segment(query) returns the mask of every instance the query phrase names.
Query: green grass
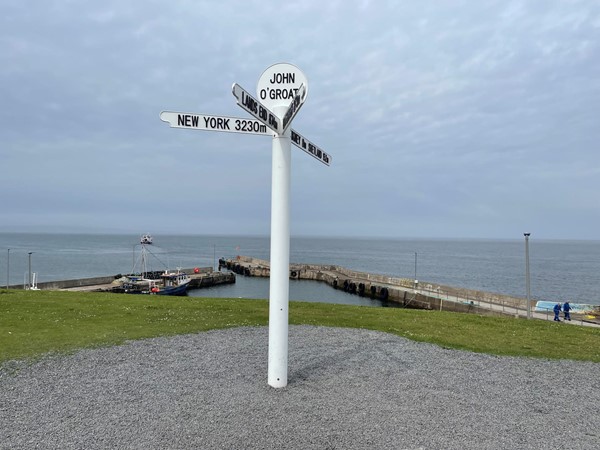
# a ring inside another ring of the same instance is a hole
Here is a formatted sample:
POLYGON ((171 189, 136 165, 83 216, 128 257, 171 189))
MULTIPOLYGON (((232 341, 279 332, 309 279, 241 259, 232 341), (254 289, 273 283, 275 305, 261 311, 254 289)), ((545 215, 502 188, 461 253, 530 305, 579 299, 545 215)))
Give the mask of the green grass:
MULTIPOLYGON (((0 290, 0 362, 16 359, 36 358, 47 353, 68 353, 83 348, 117 345, 129 340, 171 335, 194 333, 213 329, 243 326, 264 326, 268 324, 268 302, 263 300, 225 299, 186 297, 169 297, 49 291, 0 290)), ((338 305, 320 303, 290 302, 290 324, 307 324, 321 326, 361 328, 388 332, 414 340, 436 344, 445 347, 493 354, 581 360, 600 362, 600 330, 546 321, 477 316, 479 315, 416 310, 338 305)))

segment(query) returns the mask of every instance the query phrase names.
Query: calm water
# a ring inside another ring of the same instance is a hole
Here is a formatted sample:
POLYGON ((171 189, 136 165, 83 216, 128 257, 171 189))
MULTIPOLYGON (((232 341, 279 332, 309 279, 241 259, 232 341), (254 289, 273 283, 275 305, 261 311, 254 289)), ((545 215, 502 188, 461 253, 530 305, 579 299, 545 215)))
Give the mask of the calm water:
MULTIPOLYGON (((292 280, 290 282, 290 287, 289 296, 291 300, 298 300, 312 302, 321 302, 325 301, 329 303, 359 305, 366 306, 374 306, 393 307, 396 305, 380 301, 349 294, 340 290, 335 290, 325 283, 321 283, 308 280, 292 280)), ((265 278, 245 277, 240 275, 236 275, 236 283, 232 285, 223 285, 207 288, 188 291, 188 295, 195 297, 237 298, 264 299, 269 297, 269 280, 265 278)))
MULTIPOLYGON (((443 284, 525 297, 525 240, 463 240, 308 238, 291 238, 291 262, 333 264, 356 270, 409 278, 415 278, 415 259, 417 279, 422 283, 443 284)), ((10 284, 21 284, 28 271, 30 251, 32 271, 37 273, 39 282, 107 275, 130 272, 139 252, 139 235, 81 235, 0 233, 0 285, 5 285, 7 277, 7 260, 10 255, 10 284)), ((600 304, 600 241, 555 241, 530 239, 531 296, 538 300, 559 300, 570 299, 574 302, 600 304)), ((157 270, 180 267, 214 266, 219 257, 231 257, 240 254, 269 260, 269 237, 195 236, 156 236, 151 249, 150 268, 157 270)), ((197 295, 264 298, 268 297, 268 280, 239 277, 236 284, 191 293, 197 295)), ((343 302, 349 296, 355 304, 358 297, 339 292, 319 283, 291 281, 290 299, 308 300, 341 295, 329 301, 343 302)))

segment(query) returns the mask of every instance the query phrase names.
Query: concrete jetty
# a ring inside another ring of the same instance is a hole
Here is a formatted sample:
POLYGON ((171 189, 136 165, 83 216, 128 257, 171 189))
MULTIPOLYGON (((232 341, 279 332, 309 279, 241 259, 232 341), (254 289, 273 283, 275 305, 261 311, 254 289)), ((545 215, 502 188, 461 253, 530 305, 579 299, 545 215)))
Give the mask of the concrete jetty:
MULTIPOLYGON (((37 288, 41 290, 91 291, 109 292, 118 284, 117 280, 123 276, 119 273, 118 275, 94 277, 88 278, 43 282, 37 283, 37 288)), ((223 284, 230 284, 235 283, 236 278, 234 273, 220 272, 215 272, 212 267, 204 267, 200 268, 182 269, 182 271, 188 274, 191 280, 189 286, 190 289, 195 289, 223 284)), ((10 287, 16 289, 23 289, 27 286, 21 285, 11 285, 10 287)))
MULTIPOLYGON (((438 310, 489 315, 521 317, 527 317, 527 299, 502 294, 454 287, 404 278, 400 278, 351 270, 340 266, 311 264, 290 264, 290 278, 324 282, 334 288, 353 294, 389 302, 403 307, 430 310, 438 310)), ((270 269, 268 261, 246 256, 239 256, 229 259, 219 259, 219 269, 224 268, 241 275, 259 277, 269 277, 270 269)), ((573 315, 574 321, 580 324, 599 325, 598 319, 588 319, 583 315, 573 315)), ((531 300, 531 313, 533 318, 547 320, 547 314, 534 311, 535 301, 531 300)))

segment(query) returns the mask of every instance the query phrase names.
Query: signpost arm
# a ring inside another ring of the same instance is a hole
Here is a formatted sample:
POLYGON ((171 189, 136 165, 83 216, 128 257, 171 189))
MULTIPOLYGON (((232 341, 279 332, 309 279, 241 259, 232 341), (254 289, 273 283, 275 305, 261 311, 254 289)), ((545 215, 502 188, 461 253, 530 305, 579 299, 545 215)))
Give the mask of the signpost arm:
MULTIPOLYGON (((270 260, 269 327, 268 362, 268 384, 276 388, 285 387, 287 383, 288 355, 289 266, 290 240, 290 195, 291 173, 291 148, 290 129, 281 135, 274 135, 272 145, 271 241, 270 260)), ((286 107, 276 107, 275 114, 285 114, 286 107)))

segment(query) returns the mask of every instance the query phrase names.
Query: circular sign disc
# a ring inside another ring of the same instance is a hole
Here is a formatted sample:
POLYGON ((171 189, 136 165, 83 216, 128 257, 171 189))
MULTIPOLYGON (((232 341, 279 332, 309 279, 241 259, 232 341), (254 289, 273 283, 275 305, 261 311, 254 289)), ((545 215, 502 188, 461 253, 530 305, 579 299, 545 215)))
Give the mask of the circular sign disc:
POLYGON ((287 63, 278 63, 267 68, 260 77, 257 86, 257 99, 272 112, 277 106, 289 106, 301 85, 305 85, 307 96, 308 90, 308 84, 306 76, 294 65, 287 63))

